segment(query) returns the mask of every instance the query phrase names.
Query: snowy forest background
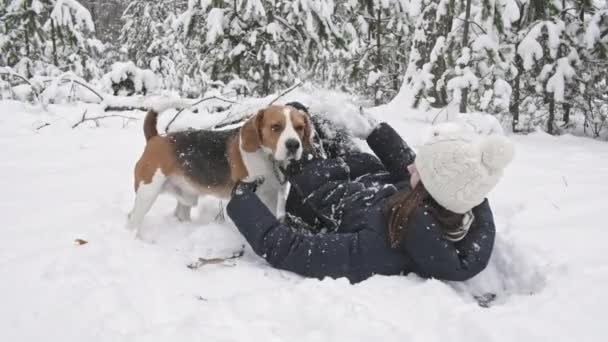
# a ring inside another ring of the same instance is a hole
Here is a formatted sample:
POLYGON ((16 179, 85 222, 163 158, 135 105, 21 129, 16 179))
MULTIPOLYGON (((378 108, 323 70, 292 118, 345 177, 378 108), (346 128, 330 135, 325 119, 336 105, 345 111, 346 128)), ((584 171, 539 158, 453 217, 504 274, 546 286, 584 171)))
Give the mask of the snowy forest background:
POLYGON ((409 107, 423 109, 454 107, 461 112, 485 112, 495 115, 515 132, 528 132, 539 127, 551 134, 576 132, 603 139, 607 136, 608 96, 608 1, 604 0, 184 0, 126 1, 104 0, 0 0, 0 99, 14 99, 43 104, 77 101, 98 102, 109 96, 129 96, 165 94, 195 99, 215 94, 228 98, 263 96, 280 91, 302 81, 347 93, 372 106, 399 100, 405 110, 409 107))

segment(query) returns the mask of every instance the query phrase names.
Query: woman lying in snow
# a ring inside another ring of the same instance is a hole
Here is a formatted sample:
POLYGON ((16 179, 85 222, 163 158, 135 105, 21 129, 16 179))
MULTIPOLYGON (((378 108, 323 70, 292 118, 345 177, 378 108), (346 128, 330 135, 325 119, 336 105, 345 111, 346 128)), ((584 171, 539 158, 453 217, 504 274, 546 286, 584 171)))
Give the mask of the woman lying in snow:
POLYGON ((356 152, 340 158, 307 161, 292 165, 286 172, 292 185, 287 204, 288 216, 283 223, 276 219, 255 194, 256 183, 241 182, 236 186, 227 208, 228 214, 256 253, 264 258, 274 267, 291 271, 309 277, 346 277, 353 283, 362 281, 376 274, 391 275, 414 273, 420 276, 452 281, 464 281, 476 275, 486 267, 493 249, 495 230, 492 212, 485 196, 497 184, 503 170, 513 157, 513 146, 504 136, 474 136, 453 124, 437 126, 430 141, 421 147, 417 156, 388 124, 382 123, 366 134, 360 134, 377 156, 356 152))

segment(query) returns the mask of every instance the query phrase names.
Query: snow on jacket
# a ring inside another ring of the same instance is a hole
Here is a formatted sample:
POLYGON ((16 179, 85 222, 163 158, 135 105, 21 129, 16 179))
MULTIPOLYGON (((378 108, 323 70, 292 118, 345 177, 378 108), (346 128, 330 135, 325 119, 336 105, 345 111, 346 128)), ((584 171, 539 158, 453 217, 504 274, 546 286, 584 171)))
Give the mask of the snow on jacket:
POLYGON ((389 125, 381 123, 366 140, 378 158, 368 154, 358 153, 345 158, 317 160, 303 167, 302 171, 290 178, 292 188, 287 204, 288 213, 300 217, 302 222, 296 220, 278 221, 253 192, 247 191, 233 196, 227 207, 228 214, 256 253, 274 267, 294 272, 304 276, 319 278, 330 277, 335 278, 346 277, 353 283, 362 281, 376 274, 389 275, 406 274, 412 272, 420 276, 452 281, 462 281, 473 277, 486 267, 494 245, 495 229, 492 212, 487 200, 473 209, 475 219, 465 238, 457 242, 452 242, 444 238, 441 225, 426 209, 424 205, 414 211, 407 225, 405 238, 398 249, 391 248, 388 237, 387 220, 384 208, 389 197, 398 191, 409 189, 409 176, 406 166, 413 162, 415 154, 389 125))

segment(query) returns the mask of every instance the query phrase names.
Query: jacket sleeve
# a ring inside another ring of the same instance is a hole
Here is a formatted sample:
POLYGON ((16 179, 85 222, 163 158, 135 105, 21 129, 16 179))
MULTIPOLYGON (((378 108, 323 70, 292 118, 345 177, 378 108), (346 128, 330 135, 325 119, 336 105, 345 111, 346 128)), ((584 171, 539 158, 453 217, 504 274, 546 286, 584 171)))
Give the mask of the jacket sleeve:
POLYGON ((409 179, 409 173, 406 167, 415 161, 415 154, 412 150, 392 127, 385 123, 382 123, 374 129, 367 139, 367 143, 380 160, 387 170, 392 176, 394 182, 401 182, 409 179))
POLYGON ((322 185, 335 180, 345 180, 349 179, 350 170, 347 164, 340 158, 335 159, 320 159, 310 163, 305 166, 302 171, 289 178, 290 183, 297 188, 299 195, 305 198, 322 185))
POLYGON ((452 242, 443 238, 443 234, 438 222, 423 208, 418 208, 410 219, 404 240, 403 247, 416 265, 416 273, 424 277, 429 277, 449 281, 463 281, 471 278, 483 270, 487 265, 492 252, 495 238, 495 227, 491 210, 486 199, 482 204, 474 209, 475 219, 465 238, 457 242, 452 242))
POLYGON ((335 234, 323 234, 313 235, 302 232, 278 221, 253 192, 247 192, 241 195, 234 195, 227 207, 227 212, 241 233, 246 239, 256 254, 262 257, 274 267, 294 272, 309 277, 322 278, 326 276, 337 278, 350 276, 353 255, 358 253, 359 238, 357 233, 335 234))

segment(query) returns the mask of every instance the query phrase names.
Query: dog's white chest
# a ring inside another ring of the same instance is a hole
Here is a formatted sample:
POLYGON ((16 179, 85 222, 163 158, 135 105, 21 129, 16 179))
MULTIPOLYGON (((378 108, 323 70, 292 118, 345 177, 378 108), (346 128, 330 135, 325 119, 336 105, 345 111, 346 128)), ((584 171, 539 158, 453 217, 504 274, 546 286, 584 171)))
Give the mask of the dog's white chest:
POLYGON ((262 177, 265 181, 257 188, 256 193, 260 199, 275 215, 284 216, 284 211, 286 195, 284 193, 286 187, 279 182, 274 166, 268 155, 262 151, 259 150, 253 153, 242 152, 242 157, 248 172, 248 176, 244 181, 253 181, 258 178, 262 177))

